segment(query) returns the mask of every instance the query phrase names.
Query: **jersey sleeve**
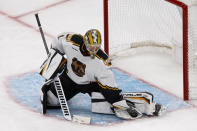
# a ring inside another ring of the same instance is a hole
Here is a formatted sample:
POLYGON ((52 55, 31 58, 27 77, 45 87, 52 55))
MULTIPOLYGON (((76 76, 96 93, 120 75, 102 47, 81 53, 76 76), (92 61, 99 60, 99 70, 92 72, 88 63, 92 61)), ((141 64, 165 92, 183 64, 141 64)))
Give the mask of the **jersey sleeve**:
POLYGON ((109 66, 113 65, 111 63, 111 61, 106 53, 101 49, 99 49, 96 55, 96 57, 102 60, 105 65, 109 66))
POLYGON ((115 81, 113 73, 110 67, 103 64, 102 65, 102 66, 97 68, 96 78, 97 82, 101 88, 107 89, 118 90, 119 90, 117 87, 117 85, 115 81))
POLYGON ((67 54, 66 53, 64 49, 64 46, 67 46, 74 45, 79 47, 83 44, 84 40, 83 42, 83 37, 82 35, 68 32, 69 33, 62 33, 57 36, 58 37, 54 39, 51 44, 51 48, 55 49, 59 51, 63 54, 67 54))
POLYGON ((105 65, 101 68, 97 70, 100 71, 96 73, 98 73, 97 76, 97 83, 102 94, 109 103, 113 104, 113 103, 118 101, 122 99, 122 98, 121 94, 120 94, 122 90, 117 88, 117 84, 116 84, 112 70, 109 68, 111 67, 109 67, 105 65))
POLYGON ((65 38, 67 34, 65 33, 63 33, 59 35, 54 39, 53 40, 51 44, 51 48, 55 49, 56 50, 57 50, 63 54, 65 54, 63 47, 62 39, 64 39, 65 38))

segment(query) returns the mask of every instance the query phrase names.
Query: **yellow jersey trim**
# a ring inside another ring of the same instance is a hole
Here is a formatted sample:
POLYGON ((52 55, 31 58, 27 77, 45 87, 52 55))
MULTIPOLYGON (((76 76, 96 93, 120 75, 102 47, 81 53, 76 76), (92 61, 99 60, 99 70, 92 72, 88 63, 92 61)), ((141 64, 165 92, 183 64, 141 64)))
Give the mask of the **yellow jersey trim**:
POLYGON ((97 82, 100 87, 104 89, 115 90, 120 90, 118 88, 106 86, 102 85, 98 80, 97 82))

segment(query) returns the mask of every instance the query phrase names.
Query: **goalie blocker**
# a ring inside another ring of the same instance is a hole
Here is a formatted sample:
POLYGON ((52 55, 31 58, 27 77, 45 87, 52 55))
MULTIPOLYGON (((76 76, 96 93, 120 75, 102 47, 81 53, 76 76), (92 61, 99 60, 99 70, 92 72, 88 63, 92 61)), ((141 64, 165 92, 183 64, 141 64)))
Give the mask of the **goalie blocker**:
POLYGON ((63 69, 63 68, 67 61, 66 58, 64 58, 63 54, 57 50, 53 49, 50 49, 50 54, 49 52, 48 57, 41 66, 39 72, 40 76, 41 75, 47 80, 53 79, 57 74, 58 73, 60 73, 63 69))

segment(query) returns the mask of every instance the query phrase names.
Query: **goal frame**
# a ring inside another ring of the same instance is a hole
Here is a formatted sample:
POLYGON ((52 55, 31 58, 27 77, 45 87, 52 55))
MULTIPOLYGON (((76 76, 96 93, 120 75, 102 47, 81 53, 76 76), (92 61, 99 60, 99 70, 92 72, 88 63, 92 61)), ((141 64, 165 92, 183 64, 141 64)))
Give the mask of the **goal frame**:
MULTIPOLYGON (((183 99, 185 100, 189 100, 189 85, 188 62, 188 5, 180 1, 176 0, 164 0, 166 1, 177 6, 182 8, 182 25, 183 35, 182 33, 183 42, 182 40, 183 46, 183 65, 183 99)), ((109 22, 108 1, 110 0, 103 0, 103 9, 104 15, 103 13, 104 21, 104 48, 105 52, 109 55, 109 22)))

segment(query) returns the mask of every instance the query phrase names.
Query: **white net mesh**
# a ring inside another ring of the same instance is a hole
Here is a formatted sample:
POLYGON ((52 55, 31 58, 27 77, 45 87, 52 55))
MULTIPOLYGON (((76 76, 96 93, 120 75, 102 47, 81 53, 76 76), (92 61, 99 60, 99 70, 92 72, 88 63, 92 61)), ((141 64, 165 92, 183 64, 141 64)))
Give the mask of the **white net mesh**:
MULTIPOLYGON (((158 48, 161 48, 162 52, 166 52, 172 56, 178 64, 183 64, 183 53, 182 49, 183 47, 182 42, 183 44, 182 12, 182 8, 172 4, 164 0, 109 0, 108 6, 109 10, 109 54, 112 56, 120 54, 121 51, 131 48, 136 48, 143 47, 143 51, 152 47, 157 49, 151 49, 151 51, 157 50, 158 52, 158 48)), ((189 88, 190 92, 190 97, 193 98, 193 96, 197 98, 197 94, 194 93, 197 92, 197 90, 195 87, 197 87, 197 55, 197 29, 196 25, 197 17, 197 13, 196 6, 193 8, 191 5, 189 8, 189 36, 188 40, 189 46, 188 45, 189 54, 188 60, 189 70, 189 86, 193 88, 189 88), (192 90, 196 90, 196 91, 191 91, 192 90)))
POLYGON ((189 94, 190 99, 197 99, 197 5, 192 5, 194 6, 189 6, 188 11, 188 29, 188 41, 189 47, 188 45, 189 52, 188 50, 189 59, 188 57, 189 63, 189 92, 190 96, 189 94))
POLYGON ((131 43, 147 41, 148 40, 154 41, 157 43, 171 43, 171 40, 175 40, 174 39, 180 43, 182 42, 182 28, 181 23, 182 25, 181 17, 179 11, 177 7, 165 1, 161 0, 109 0, 109 14, 109 27, 110 35, 109 33, 110 43, 110 54, 112 54, 118 50, 129 47, 131 43))

